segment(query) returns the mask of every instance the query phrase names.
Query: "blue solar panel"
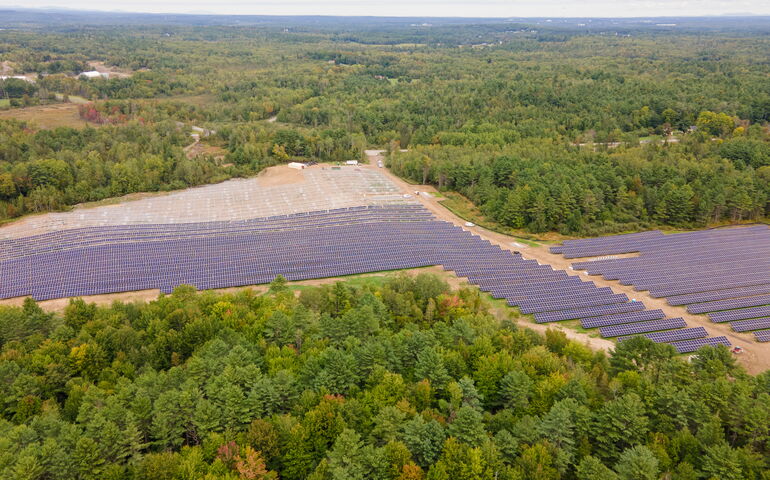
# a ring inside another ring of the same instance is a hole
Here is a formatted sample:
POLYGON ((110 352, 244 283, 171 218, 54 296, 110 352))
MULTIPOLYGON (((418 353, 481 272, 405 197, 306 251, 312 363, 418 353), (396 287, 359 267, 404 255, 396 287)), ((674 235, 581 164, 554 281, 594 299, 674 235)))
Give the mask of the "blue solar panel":
POLYGON ((676 348, 679 353, 688 353, 696 351, 705 346, 712 346, 723 345, 729 347, 732 345, 727 338, 723 336, 719 337, 714 337, 691 340, 687 340, 670 343, 676 348))
POLYGON ((727 299, 723 300, 692 304, 687 306, 688 312, 696 314, 721 311, 726 310, 749 307, 766 305, 770 305, 770 295, 761 295, 742 298, 727 299))
POLYGON ((642 321, 654 320, 664 318, 663 310, 652 310, 626 313, 587 318, 581 319, 581 324, 585 329, 642 321))
POLYGON ((640 311, 645 309, 644 303, 638 302, 633 302, 581 308, 566 309, 561 311, 540 313, 535 314, 535 320, 539 323, 544 323, 606 315, 610 314, 640 311))
POLYGON ((761 330, 763 331, 758 331, 754 332, 755 337, 758 342, 770 342, 770 330, 761 330))
POLYGON ((766 328, 770 328, 770 317, 763 317, 754 319, 742 320, 731 322, 730 324, 733 329, 738 332, 744 332, 753 330, 757 330, 766 328))
POLYGON ((766 316, 770 316, 770 306, 764 306, 762 307, 756 307, 710 313, 709 318, 714 322, 723 322, 754 318, 758 318, 766 316))
POLYGON ((704 327, 696 327, 692 328, 688 328, 668 331, 647 333, 646 334, 625 336, 617 338, 618 343, 633 337, 642 336, 650 339, 657 343, 668 343, 677 341, 694 339, 707 337, 708 333, 704 327))
POLYGON ((668 319, 656 320, 609 326, 600 328, 600 335, 603 337, 610 337, 625 336, 635 334, 682 328, 686 327, 686 322, 681 318, 676 318, 672 319, 668 319))

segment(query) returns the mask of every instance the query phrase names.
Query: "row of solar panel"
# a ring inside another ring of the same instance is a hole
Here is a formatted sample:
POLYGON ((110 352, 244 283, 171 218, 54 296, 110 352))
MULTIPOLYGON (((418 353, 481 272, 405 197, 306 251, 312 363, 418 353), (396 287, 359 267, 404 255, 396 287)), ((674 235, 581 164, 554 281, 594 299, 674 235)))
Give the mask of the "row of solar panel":
POLYGON ((590 274, 600 274, 609 280, 616 280, 625 285, 633 285, 636 290, 648 290, 652 297, 667 297, 670 305, 687 305, 688 312, 695 314, 708 313, 713 322, 730 322, 734 330, 741 332, 770 327, 770 254, 770 230, 766 225, 744 228, 695 232, 672 235, 649 234, 632 237, 607 237, 603 240, 578 241, 565 242, 558 251, 572 258, 588 253, 592 255, 606 255, 624 249, 641 253, 636 257, 580 262, 573 264, 574 269, 584 269, 590 274), (730 249, 721 248, 729 243, 730 249))
POLYGON ((362 223, 349 222, 357 213, 348 211, 346 222, 322 221, 326 227, 319 229, 318 222, 303 224, 301 219, 291 218, 292 230, 212 231, 179 238, 135 238, 132 242, 112 244, 109 232, 92 231, 92 238, 108 244, 77 246, 72 250, 39 251, 28 259, 0 262, 0 272, 13 270, 21 280, 0 286, 0 295, 12 288, 16 294, 26 289, 39 299, 154 288, 167 292, 180 283, 188 283, 204 289, 268 282, 280 273, 290 280, 327 277, 439 264, 471 279, 519 308, 524 313, 535 313, 538 321, 578 318, 589 328, 599 327, 603 337, 659 332, 670 341, 691 339, 692 333, 677 334, 664 331, 687 326, 682 319, 664 319, 661 310, 645 311, 641 302, 629 302, 626 295, 618 294, 531 260, 525 260, 445 222, 425 221, 425 211, 412 208, 413 218, 399 209, 399 222, 384 214, 379 220, 371 218, 371 211, 362 211, 362 223))
POLYGON ((623 236, 600 237, 600 239, 592 239, 565 241, 554 253, 562 253, 568 258, 575 258, 624 253, 640 252, 665 249, 669 251, 706 244, 714 244, 734 239, 738 242, 750 235, 755 234, 761 236, 766 234, 762 226, 743 228, 741 233, 734 230, 713 230, 670 235, 664 235, 657 231, 645 232, 623 236))

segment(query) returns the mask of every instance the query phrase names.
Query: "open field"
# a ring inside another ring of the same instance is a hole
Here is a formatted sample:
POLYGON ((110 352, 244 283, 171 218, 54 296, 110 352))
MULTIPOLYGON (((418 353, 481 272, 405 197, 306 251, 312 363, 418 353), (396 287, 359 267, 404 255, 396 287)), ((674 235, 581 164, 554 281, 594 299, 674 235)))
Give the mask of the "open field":
POLYGON ((22 108, 17 108, 0 111, 0 119, 6 119, 11 118, 24 121, 37 126, 42 129, 51 129, 62 127, 82 128, 89 124, 79 116, 79 108, 77 104, 71 103, 63 103, 59 104, 45 105, 22 108))

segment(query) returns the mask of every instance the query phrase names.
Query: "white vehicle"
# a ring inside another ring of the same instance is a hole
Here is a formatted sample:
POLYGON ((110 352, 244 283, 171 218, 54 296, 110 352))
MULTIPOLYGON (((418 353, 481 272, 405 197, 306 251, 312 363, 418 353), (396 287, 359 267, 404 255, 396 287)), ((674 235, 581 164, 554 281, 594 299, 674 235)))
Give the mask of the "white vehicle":
POLYGON ((378 161, 377 165, 379 168, 383 168, 383 163, 382 161, 378 161))
POLYGON ((465 222, 464 226, 465 225, 467 227, 473 227, 476 225, 472 222, 465 222))

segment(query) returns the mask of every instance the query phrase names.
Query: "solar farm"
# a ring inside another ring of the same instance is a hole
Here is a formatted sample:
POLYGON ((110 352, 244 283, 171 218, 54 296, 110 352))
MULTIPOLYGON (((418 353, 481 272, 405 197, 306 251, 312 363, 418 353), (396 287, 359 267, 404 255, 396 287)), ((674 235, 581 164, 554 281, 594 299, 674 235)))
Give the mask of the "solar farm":
POLYGON ((639 255, 625 258, 604 258, 573 263, 573 268, 630 286, 639 291, 647 291, 652 298, 665 298, 670 306, 684 306, 689 314, 706 314, 713 323, 728 323, 735 332, 754 332, 755 339, 760 342, 770 341, 770 228, 764 225, 746 227, 717 229, 667 235, 657 231, 592 239, 566 241, 561 245, 551 248, 551 252, 561 254, 568 258, 600 257, 633 253, 639 255))
POLYGON ((687 326, 681 318, 666 319, 659 310, 647 310, 643 304, 579 278, 508 251, 450 223, 438 220, 420 205, 395 205, 387 206, 363 206, 228 222, 89 227, 2 241, 0 259, 0 277, 10 280, 0 285, 0 298, 27 296, 40 300, 152 289, 168 292, 180 284, 191 284, 201 290, 268 283, 280 274, 293 281, 437 265, 452 271, 527 314, 534 314, 537 322, 579 319, 585 328, 598 328, 601 336, 609 338, 657 332, 653 340, 670 342, 683 353, 720 339, 709 339, 702 329, 673 330, 687 326))
MULTIPOLYGON (((684 318, 669 315, 608 287, 600 287, 584 277, 513 253, 451 222, 440 219, 376 170, 363 168, 324 169, 314 168, 303 171, 304 181, 290 185, 260 186, 250 180, 239 180, 111 206, 35 217, 0 229, 0 300, 30 296, 38 301, 159 289, 167 294, 179 285, 188 284, 202 290, 265 284, 282 274, 290 282, 439 265, 530 316, 539 324, 567 321, 608 339, 624 340, 639 335, 674 346, 681 353, 692 352, 705 345, 731 345, 726 336, 710 336, 706 328, 689 326, 684 318)), ((761 283, 768 273, 764 263, 746 259, 751 245, 770 239, 768 228, 751 228, 666 236, 656 232, 566 242, 551 249, 569 258, 640 252, 640 257, 574 263, 575 268, 650 290, 655 296, 670 295, 671 305, 687 305, 691 313, 709 313, 713 321, 733 321, 735 330, 770 328, 770 285, 761 283), (741 238, 746 249, 703 261, 700 270, 689 267, 687 262, 700 257, 698 248, 724 241, 740 243, 741 238), (723 278, 707 274, 700 283, 691 277, 728 264, 744 266, 739 273, 725 272, 723 278), (729 278, 738 282, 724 289, 708 287, 729 278)), ((758 332, 758 340, 768 334, 758 332)))

